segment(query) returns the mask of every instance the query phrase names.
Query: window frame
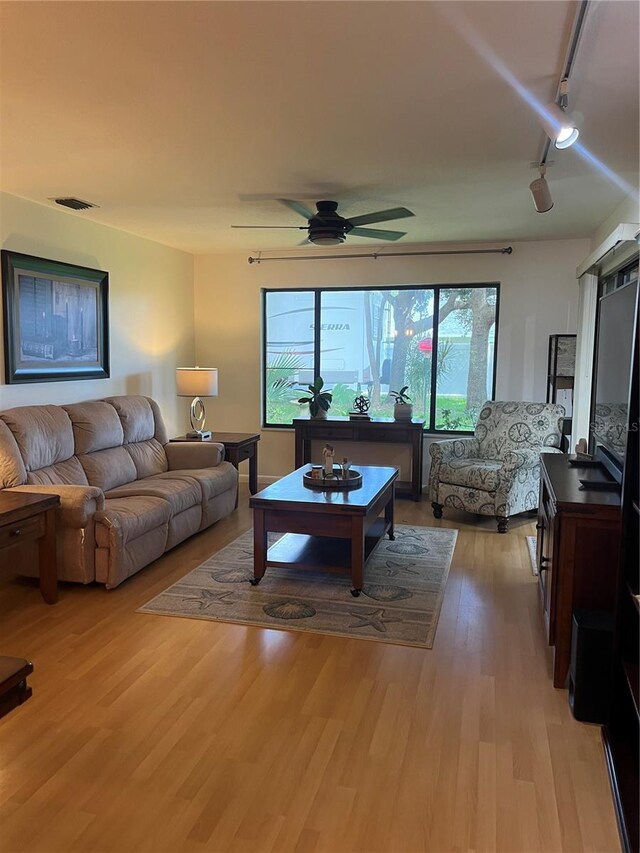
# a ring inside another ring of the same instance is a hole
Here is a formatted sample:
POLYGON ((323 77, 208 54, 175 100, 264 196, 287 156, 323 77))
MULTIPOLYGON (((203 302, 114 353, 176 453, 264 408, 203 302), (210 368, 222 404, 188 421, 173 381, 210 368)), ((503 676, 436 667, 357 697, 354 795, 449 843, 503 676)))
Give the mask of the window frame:
POLYGON ((501 283, 496 281, 464 283, 411 284, 397 285, 317 287, 261 287, 261 429, 294 430, 293 423, 267 423, 266 371, 267 367, 267 302, 269 293, 313 293, 314 303, 314 313, 313 368, 314 376, 319 376, 321 356, 321 298, 323 293, 365 291, 373 292, 407 290, 426 290, 434 292, 434 308, 432 329, 433 351, 436 355, 431 362, 429 420, 425 422, 424 433, 434 435, 473 435, 474 430, 445 430, 435 428, 436 413, 437 359, 439 332, 440 291, 445 290, 461 290, 495 288, 496 294, 493 364, 491 387, 491 401, 495 399, 497 372, 501 283))

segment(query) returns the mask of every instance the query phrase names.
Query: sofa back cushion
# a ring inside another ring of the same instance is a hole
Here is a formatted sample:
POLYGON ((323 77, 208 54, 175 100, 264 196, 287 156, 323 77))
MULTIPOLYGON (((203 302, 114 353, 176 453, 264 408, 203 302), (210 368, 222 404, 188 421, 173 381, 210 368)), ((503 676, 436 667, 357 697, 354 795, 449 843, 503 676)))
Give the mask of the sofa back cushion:
POLYGON ((0 488, 8 488, 26 484, 27 473, 16 441, 11 431, 0 416, 0 488))
POLYGON ((89 485, 86 475, 77 457, 73 455, 71 458, 63 462, 56 463, 55 465, 35 470, 28 473, 26 482, 30 485, 89 485))
POLYGON ((106 398, 104 402, 110 404, 117 413, 123 428, 124 436, 124 444, 136 443, 154 439, 162 446, 168 443, 168 438, 163 420, 157 403, 149 397, 133 395, 119 396, 106 398))
POLYGON ((75 452, 79 456, 101 450, 122 446, 124 442, 124 432, 119 418, 113 407, 104 401, 89 401, 63 407, 71 420, 75 442, 75 452))
POLYGON ((123 429, 124 445, 135 466, 137 479, 141 479, 168 471, 168 464, 163 445, 167 443, 166 432, 157 404, 149 398, 135 395, 106 398, 105 402, 112 406, 119 418, 123 429))
POLYGON ((12 433, 20 453, 27 475, 31 472, 50 467, 70 459, 74 454, 74 436, 71 422, 67 413, 62 407, 51 405, 29 406, 13 408, 0 413, 0 417, 12 433))
POLYGON ((547 447, 559 448, 561 444, 562 426, 565 410, 561 405, 529 402, 496 402, 488 401, 483 405, 475 431, 475 436, 478 441, 482 458, 499 459, 509 450, 530 449, 540 449, 547 447))
POLYGON ((137 476, 136 469, 130 455, 124 447, 124 431, 116 410, 106 401, 90 401, 64 407, 72 423, 77 455, 89 484, 106 491, 135 480, 137 476))

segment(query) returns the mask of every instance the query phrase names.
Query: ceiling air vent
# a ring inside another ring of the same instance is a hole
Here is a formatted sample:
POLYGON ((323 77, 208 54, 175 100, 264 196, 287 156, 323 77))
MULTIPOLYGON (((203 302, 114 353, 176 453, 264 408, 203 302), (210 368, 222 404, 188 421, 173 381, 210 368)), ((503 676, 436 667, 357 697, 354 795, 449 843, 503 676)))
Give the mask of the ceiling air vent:
POLYGON ((60 198, 56 198, 50 199, 62 206, 75 210, 84 210, 98 207, 98 205, 72 197, 64 197, 60 198))

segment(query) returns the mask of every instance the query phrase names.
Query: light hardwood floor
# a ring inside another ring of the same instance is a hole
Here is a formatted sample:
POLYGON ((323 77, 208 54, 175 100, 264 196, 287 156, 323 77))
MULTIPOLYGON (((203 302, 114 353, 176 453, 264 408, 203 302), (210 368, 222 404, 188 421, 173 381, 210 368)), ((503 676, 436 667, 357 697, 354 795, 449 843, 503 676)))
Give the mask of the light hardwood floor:
POLYGON ((0 652, 32 658, 34 697, 0 721, 0 850, 5 851, 148 851, 392 851, 616 851, 619 845, 598 727, 576 723, 569 712, 566 692, 553 689, 548 673, 537 588, 529 566, 525 535, 535 532, 532 519, 516 520, 507 536, 497 535, 492 522, 461 515, 434 522, 428 503, 397 502, 397 522, 457 527, 460 531, 433 650, 136 613, 138 607, 251 526, 245 484, 237 512, 115 589, 63 585, 57 606, 42 603, 36 585, 3 571, 0 583, 0 652))

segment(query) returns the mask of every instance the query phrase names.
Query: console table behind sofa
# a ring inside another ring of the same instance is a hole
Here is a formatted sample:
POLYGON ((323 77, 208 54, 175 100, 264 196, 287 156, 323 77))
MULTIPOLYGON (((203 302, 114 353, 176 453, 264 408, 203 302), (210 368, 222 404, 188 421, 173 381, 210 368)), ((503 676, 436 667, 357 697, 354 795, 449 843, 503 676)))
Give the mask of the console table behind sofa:
POLYGON ((311 462, 311 441, 338 442, 355 442, 359 441, 402 444, 410 447, 412 452, 411 469, 411 481, 396 481, 396 495, 409 497, 415 501, 419 501, 422 489, 423 437, 424 420, 398 421, 390 419, 351 420, 345 417, 328 419, 297 418, 293 420, 295 432, 295 468, 311 462))

